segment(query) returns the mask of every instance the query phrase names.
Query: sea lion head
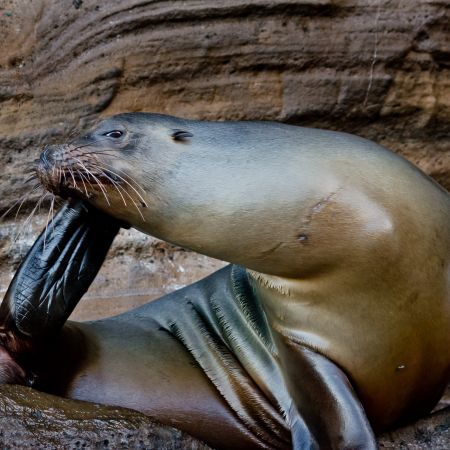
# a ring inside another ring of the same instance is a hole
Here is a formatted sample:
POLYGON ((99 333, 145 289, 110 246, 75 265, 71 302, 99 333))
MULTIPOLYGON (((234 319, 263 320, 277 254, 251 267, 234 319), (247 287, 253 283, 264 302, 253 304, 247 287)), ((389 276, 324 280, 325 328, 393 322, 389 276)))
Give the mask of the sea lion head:
POLYGON ((72 197, 84 199, 129 224, 141 228, 146 219, 148 205, 156 201, 161 177, 157 167, 165 166, 161 160, 170 158, 170 146, 185 139, 190 134, 164 125, 164 115, 160 121, 154 121, 153 126, 149 127, 148 115, 143 113, 118 115, 102 120, 87 133, 66 143, 55 145, 45 145, 36 166, 37 174, 44 187, 51 192, 64 198, 72 197))

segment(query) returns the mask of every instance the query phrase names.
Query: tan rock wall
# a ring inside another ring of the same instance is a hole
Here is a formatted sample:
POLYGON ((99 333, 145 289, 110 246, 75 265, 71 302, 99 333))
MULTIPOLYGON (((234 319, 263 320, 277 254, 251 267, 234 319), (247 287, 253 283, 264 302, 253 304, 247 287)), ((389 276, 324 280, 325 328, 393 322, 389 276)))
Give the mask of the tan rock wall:
MULTIPOLYGON (((25 175, 43 144, 63 140, 78 129, 84 129, 97 117, 125 111, 151 111, 204 119, 269 119, 349 131, 371 138, 405 155, 448 188, 450 184, 450 26, 450 5, 447 0, 227 0, 223 1, 87 0, 2 0, 0 4, 0 136, 0 210, 4 211, 29 190, 24 183, 25 175)), ((218 267, 220 263, 160 243, 132 232, 123 232, 112 252, 114 259, 107 262, 90 293, 91 297, 120 296, 116 302, 88 301, 78 317, 108 314, 191 281, 218 267)), ((0 286, 4 289, 21 256, 46 218, 46 211, 39 214, 29 230, 26 226, 13 246, 5 236, 17 232, 17 223, 24 221, 38 197, 32 193, 25 201, 16 221, 13 215, 0 226, 0 286)))

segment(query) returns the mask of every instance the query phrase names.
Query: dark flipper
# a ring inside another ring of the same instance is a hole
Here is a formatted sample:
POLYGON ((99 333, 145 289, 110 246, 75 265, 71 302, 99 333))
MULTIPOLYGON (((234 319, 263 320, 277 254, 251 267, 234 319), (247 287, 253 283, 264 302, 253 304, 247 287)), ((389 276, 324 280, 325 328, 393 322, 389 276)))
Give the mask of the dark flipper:
POLYGON ((58 331, 63 325, 95 277, 103 262, 109 248, 120 227, 117 221, 103 213, 92 209, 80 202, 63 206, 48 229, 39 236, 15 275, 6 294, 0 309, 0 320, 4 328, 33 339, 44 338, 58 331))
MULTIPOLYGON (((285 361, 289 374, 297 374, 295 381, 289 376, 287 382, 291 384, 288 388, 296 405, 296 409, 321 448, 334 449, 340 450, 345 449, 376 450, 378 447, 372 430, 363 408, 344 372, 327 358, 303 346, 289 340, 285 345, 290 356, 285 361)), ((297 441, 294 428, 292 429, 293 449, 298 450, 308 448, 304 446, 302 440, 297 441)))

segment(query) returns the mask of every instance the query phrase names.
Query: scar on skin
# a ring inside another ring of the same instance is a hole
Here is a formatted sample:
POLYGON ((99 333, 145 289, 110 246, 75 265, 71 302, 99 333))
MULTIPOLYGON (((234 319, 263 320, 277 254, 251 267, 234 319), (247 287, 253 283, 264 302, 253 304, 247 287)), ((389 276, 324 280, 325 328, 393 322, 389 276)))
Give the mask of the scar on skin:
MULTIPOLYGON (((309 225, 312 220, 314 216, 321 212, 332 200, 339 192, 342 189, 340 188, 335 191, 329 194, 323 198, 313 205, 309 212, 303 221, 303 225, 309 225)), ((300 233, 297 238, 301 241, 300 237, 305 235, 308 239, 308 235, 304 233, 300 233)))
MULTIPOLYGON (((337 194, 341 189, 340 188, 333 192, 332 192, 325 197, 321 199, 313 205, 309 212, 305 217, 302 222, 303 227, 308 228, 314 216, 321 212, 331 201, 337 194)), ((300 230, 298 234, 296 235, 296 239, 300 244, 305 245, 309 243, 310 237, 309 233, 305 232, 304 230, 300 230)))

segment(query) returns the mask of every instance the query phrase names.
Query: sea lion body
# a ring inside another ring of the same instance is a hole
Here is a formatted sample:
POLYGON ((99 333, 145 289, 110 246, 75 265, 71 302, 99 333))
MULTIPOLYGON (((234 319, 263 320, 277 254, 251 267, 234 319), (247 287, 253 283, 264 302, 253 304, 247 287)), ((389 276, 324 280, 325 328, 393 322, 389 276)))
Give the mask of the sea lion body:
POLYGON ((278 369, 270 342, 257 334, 258 330, 250 327, 234 289, 249 288, 244 268, 229 265, 204 280, 122 315, 106 320, 80 324, 71 323, 85 338, 86 345, 80 352, 81 368, 59 394, 79 399, 129 407, 143 412, 165 424, 177 427, 206 442, 214 448, 285 449, 291 448, 290 430, 277 403, 286 399, 287 394, 281 382, 281 373, 267 368, 278 369), (230 302, 224 307, 218 302, 224 300, 230 302), (239 355, 233 349, 240 348, 239 355))
POLYGON ((347 134, 264 122, 201 122, 143 113, 115 116, 100 123, 91 133, 64 146, 46 147, 38 171, 45 185, 55 193, 83 198, 96 207, 139 230, 196 251, 239 265, 126 315, 78 326, 86 340, 84 369, 75 373, 66 393, 73 397, 137 407, 164 422, 169 416, 172 424, 217 445, 201 421, 209 417, 220 442, 233 429, 245 448, 282 448, 289 443, 289 430, 295 449, 309 446, 374 448, 375 443, 363 411, 377 432, 430 411, 439 398, 450 376, 450 304, 449 281, 450 245, 450 195, 406 160, 367 140, 347 134), (68 167, 76 176, 61 178, 68 167), (192 397, 185 382, 192 376, 192 397), (241 286, 240 293, 232 292, 233 285, 241 286), (200 411, 211 406, 211 415, 200 411), (222 421, 227 432, 219 433, 222 421))

